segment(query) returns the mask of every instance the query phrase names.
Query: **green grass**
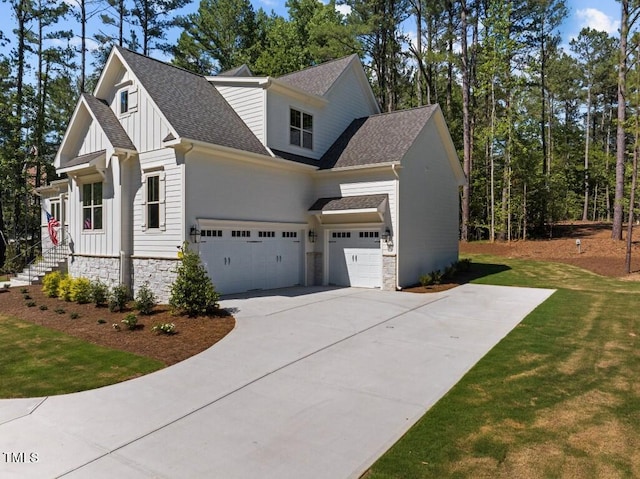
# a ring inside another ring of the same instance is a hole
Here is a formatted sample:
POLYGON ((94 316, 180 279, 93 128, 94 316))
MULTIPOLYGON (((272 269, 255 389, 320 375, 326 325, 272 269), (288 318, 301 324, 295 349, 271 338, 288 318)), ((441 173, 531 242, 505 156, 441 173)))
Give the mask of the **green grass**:
POLYGON ((636 379, 640 366, 640 284, 603 277, 566 265, 473 255, 474 269, 485 274, 474 283, 557 288, 557 292, 533 312, 488 354, 393 447, 365 475, 366 479, 395 478, 463 478, 475 477, 534 478, 576 477, 585 478, 614 477, 640 477, 640 434, 640 382, 636 379))
POLYGON ((149 373, 165 366, 159 361, 91 344, 52 330, 8 317, 0 316, 0 348, 1 352, 0 369, 0 398, 36 397, 75 392, 104 386, 149 373))

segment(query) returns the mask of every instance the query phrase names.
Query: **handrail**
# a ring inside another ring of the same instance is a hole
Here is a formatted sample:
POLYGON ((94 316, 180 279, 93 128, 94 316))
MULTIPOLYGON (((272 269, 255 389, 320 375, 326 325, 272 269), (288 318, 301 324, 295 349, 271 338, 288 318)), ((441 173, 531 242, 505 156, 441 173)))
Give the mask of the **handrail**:
MULTIPOLYGON (((48 272, 46 271, 51 265, 51 263, 60 263, 66 261, 68 254, 68 244, 66 235, 63 230, 60 230, 61 237, 59 243, 42 252, 40 256, 33 259, 26 267, 30 284, 32 277, 37 277, 39 274, 48 272)), ((42 245, 41 241, 38 245, 42 245)))

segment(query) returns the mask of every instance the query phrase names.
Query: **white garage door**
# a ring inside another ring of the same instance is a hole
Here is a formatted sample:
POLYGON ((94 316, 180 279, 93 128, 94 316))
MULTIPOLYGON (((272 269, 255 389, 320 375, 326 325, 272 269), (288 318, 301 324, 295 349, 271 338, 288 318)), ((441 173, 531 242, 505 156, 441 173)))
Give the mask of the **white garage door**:
POLYGON ((348 286, 376 288, 382 285, 382 258, 380 246, 380 233, 376 230, 349 230, 347 231, 332 231, 329 236, 329 284, 348 286))
POLYGON ((300 231, 267 229, 241 229, 205 229, 201 230, 200 255, 217 291, 223 294, 237 293, 253 290, 282 288, 301 284, 301 236, 300 231))

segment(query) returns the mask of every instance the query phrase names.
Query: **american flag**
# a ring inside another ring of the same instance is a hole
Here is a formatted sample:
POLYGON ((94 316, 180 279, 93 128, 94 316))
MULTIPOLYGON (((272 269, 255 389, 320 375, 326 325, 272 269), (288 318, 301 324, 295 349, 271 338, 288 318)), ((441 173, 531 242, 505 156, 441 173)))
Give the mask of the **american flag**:
POLYGON ((57 246, 59 241, 58 240, 57 231, 55 228, 59 227, 60 225, 59 221, 48 212, 45 211, 47 218, 47 223, 48 233, 51 240, 54 246, 57 246))

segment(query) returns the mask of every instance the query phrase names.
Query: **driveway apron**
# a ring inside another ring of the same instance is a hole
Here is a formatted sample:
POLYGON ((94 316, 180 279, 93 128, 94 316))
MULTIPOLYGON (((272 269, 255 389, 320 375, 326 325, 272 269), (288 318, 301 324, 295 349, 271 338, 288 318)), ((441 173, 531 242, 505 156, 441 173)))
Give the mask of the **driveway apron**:
POLYGON ((224 479, 357 478, 498 342, 528 314, 551 295, 553 290, 466 285, 437 294, 413 294, 349 288, 297 288, 226 298, 221 305, 231 310, 238 321, 235 329, 214 347, 181 363, 149 375, 112 386, 74 394, 30 399, 0 400, 0 478, 219 478, 224 479))

